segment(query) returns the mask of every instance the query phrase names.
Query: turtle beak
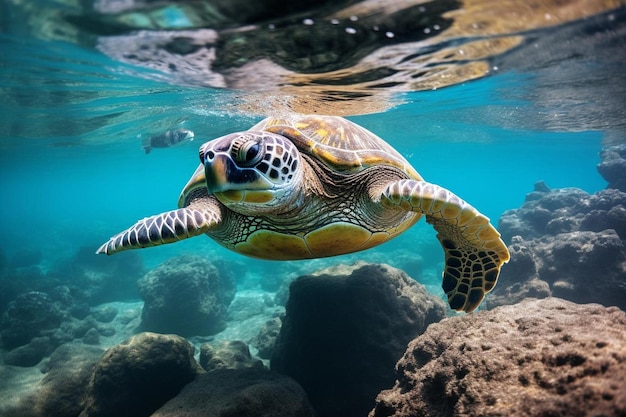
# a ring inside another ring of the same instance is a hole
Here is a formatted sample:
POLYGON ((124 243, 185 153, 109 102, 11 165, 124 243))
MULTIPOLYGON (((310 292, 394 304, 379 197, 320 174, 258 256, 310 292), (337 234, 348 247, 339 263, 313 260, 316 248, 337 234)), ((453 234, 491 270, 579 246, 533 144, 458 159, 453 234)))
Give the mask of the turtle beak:
POLYGON ((205 170, 203 165, 199 165, 194 173, 183 189, 179 197, 178 203, 178 207, 182 208, 186 206, 187 201, 185 201, 186 197, 192 195, 193 191, 197 189, 206 187, 206 183, 205 170))
POLYGON ((204 161, 206 184, 209 194, 213 194, 217 192, 222 192, 232 190, 265 190, 273 188, 272 184, 254 169, 243 167, 239 167, 227 153, 214 153, 211 157, 207 157, 204 161))

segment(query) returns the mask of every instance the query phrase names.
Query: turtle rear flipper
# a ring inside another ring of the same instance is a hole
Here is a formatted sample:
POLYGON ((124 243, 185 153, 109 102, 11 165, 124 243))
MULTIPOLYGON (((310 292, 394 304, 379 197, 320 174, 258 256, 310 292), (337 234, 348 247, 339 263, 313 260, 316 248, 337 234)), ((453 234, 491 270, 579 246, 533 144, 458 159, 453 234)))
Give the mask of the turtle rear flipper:
POLYGON ((423 213, 428 223, 432 224, 437 232, 437 236, 445 253, 445 265, 442 285, 452 309, 459 311, 471 312, 480 304, 486 294, 493 289, 497 281, 501 266, 508 261, 510 256, 507 248, 496 229, 489 223, 489 219, 448 190, 436 185, 422 181, 403 180, 391 184, 385 189, 381 197, 381 203, 386 207, 403 209, 423 213))
POLYGON ((156 215, 141 220, 128 229, 112 237, 96 251, 96 255, 103 253, 109 255, 125 250, 142 248, 160 245, 174 242, 203 234, 219 224, 221 219, 221 214, 219 210, 209 210, 186 207, 156 215))

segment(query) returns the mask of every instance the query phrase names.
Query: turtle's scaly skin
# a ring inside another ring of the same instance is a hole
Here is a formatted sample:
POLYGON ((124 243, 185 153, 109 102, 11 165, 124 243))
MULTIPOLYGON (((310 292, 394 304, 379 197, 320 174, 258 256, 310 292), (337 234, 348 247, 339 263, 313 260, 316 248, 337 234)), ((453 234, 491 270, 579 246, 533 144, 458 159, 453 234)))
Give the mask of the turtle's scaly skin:
POLYGON ((96 252, 111 254, 122 250, 147 247, 176 242, 187 238, 205 234, 220 221, 219 205, 216 201, 202 199, 196 201, 190 206, 142 219, 125 231, 116 235, 96 252))
POLYGON ((205 233, 219 243, 235 252, 258 258, 280 260, 316 258, 351 253, 379 245, 405 231, 423 216, 438 231, 437 236, 445 252, 445 270, 443 274, 443 287, 452 308, 468 312, 474 310, 496 283, 500 268, 509 258, 508 250, 487 218, 451 192, 437 185, 425 182, 403 157, 383 140, 365 129, 342 118, 322 116, 301 116, 283 119, 268 118, 247 131, 231 134, 206 143, 200 149, 201 163, 181 193, 178 209, 142 220, 127 230, 111 238, 97 252, 110 254, 123 250, 168 243, 205 233))
POLYGON ((426 220, 439 232, 437 236, 444 250, 445 256, 445 267, 442 286, 452 309, 471 311, 479 305, 485 294, 491 291, 495 286, 502 264, 509 260, 509 252, 501 240, 500 235, 490 223, 488 218, 482 215, 474 208, 447 190, 433 184, 411 181, 399 181, 388 188, 383 195, 382 204, 391 207, 404 207, 408 210, 418 210, 426 213, 426 220))

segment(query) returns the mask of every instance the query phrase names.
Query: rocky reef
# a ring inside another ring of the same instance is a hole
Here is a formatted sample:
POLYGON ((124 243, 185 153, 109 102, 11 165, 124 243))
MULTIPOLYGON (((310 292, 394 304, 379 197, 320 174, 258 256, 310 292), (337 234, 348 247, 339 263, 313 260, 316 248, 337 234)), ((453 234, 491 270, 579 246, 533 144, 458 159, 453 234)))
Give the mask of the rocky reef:
POLYGON ((399 270, 383 264, 358 264, 351 266, 341 266, 298 278, 290 286, 285 317, 272 354, 271 369, 290 376, 301 384, 319 416, 362 416, 367 413, 377 392, 394 381, 393 366, 404 350, 408 341, 425 330, 429 324, 441 320, 446 311, 443 301, 429 294, 424 287, 399 270))
POLYGON ((212 417, 216 416, 259 417, 315 417, 315 412, 309 403, 305 392, 293 379, 265 369, 253 368, 246 369, 223 369, 215 370, 199 376, 189 384, 175 397, 154 413, 151 417, 212 417))
POLYGON ((44 267, 43 256, 40 250, 32 248, 21 248, 8 257, 0 252, 0 311, 4 311, 10 302, 22 294, 35 291, 51 295, 61 287, 73 298, 72 302, 73 316, 87 315, 90 306, 94 306, 109 302, 136 299, 140 296, 137 291, 137 282, 146 272, 141 256, 133 252, 121 257, 108 259, 94 256, 92 246, 85 246, 77 249, 75 253, 47 262, 51 264, 44 267))
POLYGON ((175 333, 183 336, 206 335, 218 333, 226 328, 227 310, 234 297, 236 289, 234 275, 226 269, 220 269, 202 257, 183 255, 168 260, 145 275, 139 282, 139 291, 144 302, 142 314, 142 329, 162 333, 175 333))
POLYGON ((626 144, 617 144, 615 145, 606 146, 600 153, 601 161, 597 168, 599 172, 608 183, 608 188, 614 188, 626 192, 626 144))
POLYGON ((88 309, 86 315, 80 310, 80 314, 76 313, 76 304, 67 287, 57 287, 50 294, 43 292, 33 291, 22 294, 10 303, 0 319, 0 340, 2 348, 6 351, 4 355, 4 363, 9 365, 28 367, 37 365, 43 358, 49 355, 60 345, 76 340, 80 340, 89 345, 96 345, 101 337, 112 337, 116 332, 115 328, 109 324, 118 313, 117 309, 111 305, 88 309))
POLYGON ((261 360, 252 358, 249 347, 245 342, 241 341, 222 340, 217 342, 206 343, 201 346, 199 361, 201 367, 207 371, 211 371, 219 369, 236 369, 259 368, 265 368, 261 360))
POLYGON ((369 417, 434 416, 573 416, 622 416, 626 414, 626 392, 623 387, 626 370, 626 313, 614 307, 607 308, 596 304, 580 305, 554 297, 541 300, 525 300, 513 306, 504 306, 470 315, 447 319, 430 326, 425 333, 411 342, 403 357, 396 365, 396 381, 393 387, 380 393, 369 417))
POLYGON ((180 336, 149 333, 140 333, 107 351, 94 367, 86 392, 86 405, 80 417, 133 416, 149 415, 160 407, 166 400, 175 396, 187 384, 192 381, 201 370, 194 358, 194 347, 180 336))
POLYGON ((486 300, 489 307, 518 302, 528 297, 539 297, 556 296, 579 303, 600 303, 607 306, 616 306, 626 310, 626 173, 626 145, 607 146, 601 153, 602 162, 597 167, 609 184, 608 188, 592 194, 576 188, 551 189, 542 182, 538 182, 521 207, 504 213, 499 222, 499 229, 511 253, 511 261, 503 268, 498 285, 486 300))
MULTIPOLYGON (((240 305, 225 331, 210 337, 182 336, 141 332, 111 346, 106 352, 101 344, 113 340, 107 337, 91 339, 88 335, 62 343, 34 367, 32 363, 18 367, 9 364, 16 350, 24 347, 47 346, 48 333, 69 320, 62 305, 46 296, 31 293, 24 305, 60 314, 48 314, 51 320, 61 319, 61 324, 42 322, 39 335, 23 345, 3 354, 4 367, 0 367, 0 379, 12 385, 17 369, 32 369, 41 375, 21 402, 0 406, 0 414, 10 417, 34 417, 48 414, 61 417, 126 416, 172 416, 195 417, 220 415, 265 416, 372 416, 526 415, 530 416, 587 415, 591 409, 605 416, 621 416, 626 412, 626 398, 621 389, 626 369, 626 313, 614 307, 576 303, 552 297, 541 300, 523 300, 513 305, 446 319, 446 305, 401 271, 384 264, 360 264, 335 266, 295 279, 289 289, 285 315, 277 317, 270 309, 252 322, 261 330, 258 336, 243 340, 228 339, 229 335, 251 333, 234 330, 251 319, 240 320, 240 305), (271 357, 271 370, 256 356, 271 357)), ((131 315, 121 307, 107 305, 92 309, 87 320, 103 320, 117 327, 130 320, 129 332, 139 332, 140 310, 131 315)))

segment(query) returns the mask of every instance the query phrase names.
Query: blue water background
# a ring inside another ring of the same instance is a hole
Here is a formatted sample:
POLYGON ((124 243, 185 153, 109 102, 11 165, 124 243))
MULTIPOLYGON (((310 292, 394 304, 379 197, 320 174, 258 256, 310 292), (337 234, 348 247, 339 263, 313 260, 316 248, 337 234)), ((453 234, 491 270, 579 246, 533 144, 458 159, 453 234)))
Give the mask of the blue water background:
MULTIPOLYGON (((198 164, 197 149, 203 142, 235 130, 246 130, 261 117, 243 113, 234 108, 240 93, 204 88, 181 87, 158 81, 148 70, 122 65, 98 54, 61 42, 42 42, 3 37, 1 46, 3 85, 23 94, 23 100, 2 103, 0 147, 0 190, 1 248, 9 259, 20 251, 29 250, 42 253, 41 267, 71 256, 85 245, 93 249, 140 218, 175 208, 179 193, 198 164), (141 147, 142 138, 175 126, 194 130, 196 139, 179 147, 155 150, 146 156, 141 147)), ((532 122, 541 110, 526 101, 507 97, 501 92, 525 90, 534 84, 533 74, 509 72, 435 91, 409 93, 398 97, 398 104, 386 112, 349 118, 378 134, 405 155, 425 179, 448 188, 490 217, 495 224, 505 210, 518 208, 536 181, 543 181, 550 187, 576 187, 592 193, 607 186, 596 170, 604 133, 599 131, 547 131, 532 122)), ((333 263, 359 259, 394 263, 400 250, 424 257, 425 269, 437 270, 444 259, 430 226, 423 222, 395 241, 360 254, 329 259, 333 263)), ((140 251, 148 268, 179 253, 197 253, 215 259, 246 261, 257 280, 265 273, 276 273, 276 262, 249 261, 220 247, 208 238, 200 237, 172 245, 140 251)), ((325 265, 325 261, 299 265, 312 269, 325 265)))

